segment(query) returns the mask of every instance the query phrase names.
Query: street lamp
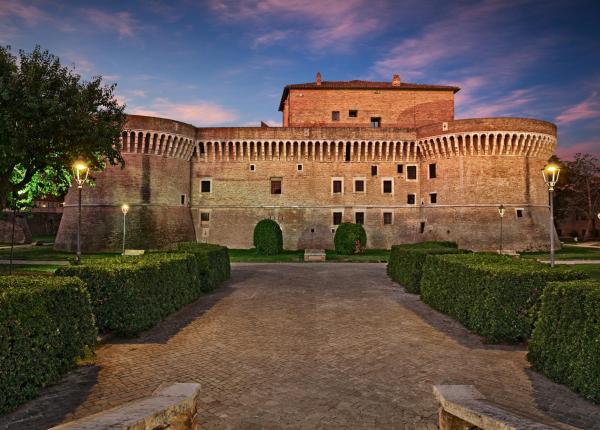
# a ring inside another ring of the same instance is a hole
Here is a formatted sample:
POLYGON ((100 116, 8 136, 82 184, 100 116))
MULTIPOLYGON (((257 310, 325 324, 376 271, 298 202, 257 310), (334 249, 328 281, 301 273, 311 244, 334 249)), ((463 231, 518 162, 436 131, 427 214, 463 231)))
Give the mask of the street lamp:
POLYGON ((123 235, 122 252, 123 256, 125 253, 126 231, 126 216, 129 210, 129 206, 126 204, 121 205, 121 210, 123 214, 123 235))
POLYGON ((550 264, 553 268, 555 264, 554 247, 554 223, 553 206, 554 188, 558 180, 560 172, 560 168, 558 165, 550 163, 542 171, 544 181, 548 188, 549 194, 550 215, 549 218, 550 242, 550 264))
POLYGON ((505 208, 502 204, 498 207, 498 211, 500 216, 500 254, 504 253, 503 252, 503 218, 505 214, 505 208))
POLYGON ((76 253, 75 264, 80 264, 81 258, 81 242, 80 240, 81 222, 82 189, 88 178, 89 169, 87 165, 82 161, 77 161, 73 166, 73 175, 77 184, 78 188, 78 213, 77 236, 77 249, 76 253))

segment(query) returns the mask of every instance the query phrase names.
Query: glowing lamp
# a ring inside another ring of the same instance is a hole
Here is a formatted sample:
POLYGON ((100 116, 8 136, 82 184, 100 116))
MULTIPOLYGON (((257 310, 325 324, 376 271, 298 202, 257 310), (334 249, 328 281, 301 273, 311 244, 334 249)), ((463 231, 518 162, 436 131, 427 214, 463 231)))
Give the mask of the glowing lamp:
POLYGON ((89 170, 88 166, 83 161, 79 161, 73 164, 73 176, 74 176, 78 186, 78 188, 82 188, 83 184, 87 181, 89 170))
POLYGON ((559 176, 560 172, 560 168, 558 165, 551 163, 546 166, 542 171, 543 178, 545 183, 548 187, 549 191, 553 191, 555 186, 558 181, 559 176))
POLYGON ((129 210, 129 206, 127 204, 123 204, 121 207, 122 212, 125 216, 127 214, 129 210))

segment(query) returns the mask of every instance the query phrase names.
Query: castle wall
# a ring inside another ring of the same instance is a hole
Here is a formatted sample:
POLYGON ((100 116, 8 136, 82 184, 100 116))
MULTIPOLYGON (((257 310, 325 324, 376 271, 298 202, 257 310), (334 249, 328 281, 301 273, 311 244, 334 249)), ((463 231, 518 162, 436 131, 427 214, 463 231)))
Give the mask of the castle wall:
POLYGON ((371 90, 357 89, 291 89, 283 108, 284 126, 301 127, 371 127, 371 117, 381 117, 381 127, 415 128, 423 125, 445 121, 452 121, 454 117, 454 92, 450 90, 421 90, 375 89, 371 90), (340 111, 339 121, 332 121, 332 111, 340 111), (349 117, 349 110, 357 110, 357 118, 349 117))
MULTIPOLYGON (((343 222, 356 222, 356 213, 363 213, 369 248, 388 248, 394 244, 427 240, 454 240, 464 247, 476 250, 494 250, 499 248, 499 224, 498 205, 503 204, 507 210, 504 220, 504 249, 542 249, 547 246, 548 222, 547 193, 540 171, 556 145, 556 128, 551 124, 536 120, 501 118, 451 121, 416 128, 296 127, 284 128, 195 128, 186 124, 157 118, 132 116, 121 143, 126 163, 125 168, 111 167, 96 175, 96 186, 84 188, 82 242, 84 250, 119 249, 121 245, 122 223, 121 204, 126 203, 132 207, 127 217, 128 247, 159 248, 181 241, 194 240, 217 243, 236 248, 251 248, 253 228, 260 219, 271 218, 280 222, 284 235, 284 245, 286 249, 332 248, 335 229, 333 212, 340 212, 343 222), (274 177, 282 180, 282 194, 271 193, 271 181, 274 177), (364 193, 356 189, 355 180, 364 180, 364 193), (435 164, 436 178, 430 178, 429 164, 435 164), (408 168, 416 168, 416 179, 408 178, 408 168), (334 189, 333 180, 343 181, 339 193, 334 189), (210 181, 210 191, 201 189, 202 180, 210 181), (384 181, 390 181, 390 192, 385 192, 384 181), (437 201, 431 201, 431 193, 436 193, 437 201)), ((57 249, 74 250, 77 223, 75 188, 69 192, 56 244, 57 249)))

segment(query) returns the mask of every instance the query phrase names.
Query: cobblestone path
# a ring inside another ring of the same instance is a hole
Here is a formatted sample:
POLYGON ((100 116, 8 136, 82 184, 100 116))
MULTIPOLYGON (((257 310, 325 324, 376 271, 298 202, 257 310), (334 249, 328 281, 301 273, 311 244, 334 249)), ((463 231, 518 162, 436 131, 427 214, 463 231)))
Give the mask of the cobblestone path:
POLYGON ((560 428, 600 429, 600 409, 528 369, 524 348, 484 344, 454 321, 432 310, 387 279, 384 264, 239 264, 234 266, 232 280, 218 291, 196 302, 137 339, 115 341, 99 348, 96 365, 82 367, 72 372, 60 383, 43 391, 42 396, 0 420, 0 429, 38 429, 87 415, 150 394, 161 385, 176 382, 198 381, 202 386, 201 413, 202 428, 274 429, 279 428, 353 428, 436 429, 436 407, 432 394, 432 385, 441 383, 472 384, 491 400, 560 428))

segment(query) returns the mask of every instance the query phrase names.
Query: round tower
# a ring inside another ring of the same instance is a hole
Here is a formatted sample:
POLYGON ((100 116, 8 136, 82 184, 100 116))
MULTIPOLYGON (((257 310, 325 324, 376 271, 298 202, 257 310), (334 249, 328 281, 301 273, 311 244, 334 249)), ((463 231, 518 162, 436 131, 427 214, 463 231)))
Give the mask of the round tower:
MULTIPOLYGON (((83 251, 116 250, 122 248, 123 224, 122 204, 127 204, 130 208, 126 216, 126 247, 141 249, 163 248, 175 242, 196 240, 190 209, 190 161, 195 149, 195 128, 190 125, 172 120, 134 115, 129 115, 127 124, 121 138, 121 152, 125 161, 125 166, 108 166, 104 171, 89 173, 94 183, 85 185, 82 194, 82 212, 81 245, 83 251)), ((66 195, 63 216, 55 242, 55 249, 74 252, 76 245, 78 211, 76 187, 72 187, 66 195)))

